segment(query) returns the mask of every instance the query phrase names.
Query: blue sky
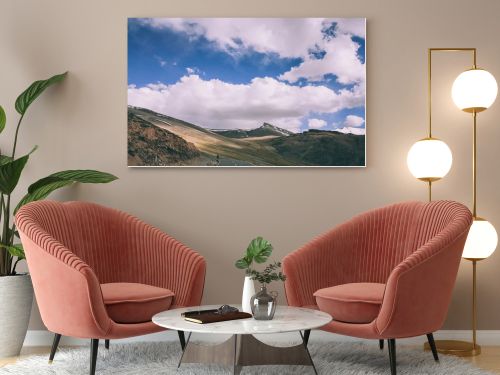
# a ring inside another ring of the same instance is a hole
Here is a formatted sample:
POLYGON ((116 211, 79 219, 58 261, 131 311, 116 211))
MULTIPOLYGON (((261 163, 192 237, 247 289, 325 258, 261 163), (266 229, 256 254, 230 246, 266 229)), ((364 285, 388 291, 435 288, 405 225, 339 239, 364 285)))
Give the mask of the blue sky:
POLYGON ((364 96, 365 92, 365 43, 363 19, 322 20, 318 19, 294 19, 290 22, 282 19, 224 19, 130 19, 128 23, 128 68, 129 104, 148 107, 159 112, 193 122, 206 127, 253 128, 265 121, 296 131, 308 130, 310 119, 320 120, 321 130, 330 130, 356 123, 355 127, 363 130, 365 123, 346 121, 355 117, 365 120, 364 96), (300 28, 304 29, 304 39, 293 31, 300 28), (290 32, 282 30, 290 24, 290 32), (305 108, 296 109, 301 102, 305 108), (317 97, 317 102, 312 101, 311 96, 317 97), (179 101, 181 95, 186 102, 179 101))
POLYGON ((214 44, 202 37, 191 41, 187 34, 172 31, 168 29, 162 30, 152 29, 132 19, 129 23, 128 62, 128 83, 144 86, 150 83, 159 82, 170 84, 177 82, 187 72, 187 68, 197 68, 205 79, 220 79, 227 82, 236 83, 247 83, 257 76, 269 76, 274 77, 287 71, 302 60, 298 58, 281 59, 278 55, 274 56, 255 52, 246 54, 237 58, 215 48, 214 44))

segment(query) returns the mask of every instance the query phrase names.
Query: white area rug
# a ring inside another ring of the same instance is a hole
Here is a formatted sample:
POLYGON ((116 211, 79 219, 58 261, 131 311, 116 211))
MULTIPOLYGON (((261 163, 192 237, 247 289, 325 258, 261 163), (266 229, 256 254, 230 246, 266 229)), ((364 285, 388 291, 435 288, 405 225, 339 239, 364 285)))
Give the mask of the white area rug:
MULTIPOLYGON (((139 375, 174 374, 178 375, 199 374, 231 374, 230 368, 200 365, 183 365, 177 370, 178 359, 181 353, 179 344, 174 342, 121 344, 111 342, 110 351, 105 350, 103 345, 100 346, 96 375, 120 375, 124 374, 139 375)), ((390 375, 387 347, 381 352, 376 345, 357 343, 314 342, 309 344, 309 348, 319 374, 353 375, 378 374, 390 375)), ((89 347, 71 349, 62 349, 57 352, 53 365, 48 365, 48 355, 30 357, 0 369, 0 374, 32 375, 86 375, 89 370, 89 347)), ((441 363, 435 363, 430 352, 402 347, 397 347, 398 375, 431 375, 484 375, 492 373, 477 368, 465 361, 455 357, 441 355, 441 363)), ((257 367, 244 367, 241 374, 314 374, 310 367, 291 366, 259 366, 257 367)))

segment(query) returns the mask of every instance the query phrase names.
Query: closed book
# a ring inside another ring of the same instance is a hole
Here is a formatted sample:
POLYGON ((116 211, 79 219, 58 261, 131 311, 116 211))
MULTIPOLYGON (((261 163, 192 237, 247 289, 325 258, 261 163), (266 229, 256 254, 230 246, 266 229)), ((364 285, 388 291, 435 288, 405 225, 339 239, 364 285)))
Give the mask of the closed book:
POLYGON ((184 319, 191 322, 201 324, 213 323, 217 322, 234 320, 251 318, 253 315, 245 312, 231 312, 223 314, 216 313, 210 312, 204 312, 206 313, 201 313, 194 315, 185 315, 184 319))
POLYGON ((184 317, 196 317, 200 315, 200 314, 211 313, 215 313, 219 311, 218 309, 209 309, 207 310, 199 310, 189 311, 181 313, 181 316, 184 317))

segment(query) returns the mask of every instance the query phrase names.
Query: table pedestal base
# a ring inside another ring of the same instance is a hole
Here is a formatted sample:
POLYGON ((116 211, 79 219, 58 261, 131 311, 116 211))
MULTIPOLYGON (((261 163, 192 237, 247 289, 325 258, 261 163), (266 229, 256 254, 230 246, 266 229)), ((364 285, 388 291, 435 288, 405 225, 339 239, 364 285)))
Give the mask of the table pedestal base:
POLYGON ((305 342, 296 346, 286 347, 277 347, 266 344, 260 341, 250 334, 244 335, 233 335, 226 341, 220 344, 213 345, 207 344, 195 344, 190 341, 191 335, 190 334, 178 365, 179 368, 182 363, 212 363, 230 366, 233 368, 233 374, 239 374, 242 366, 269 365, 301 365, 312 366, 313 371, 317 375, 317 372, 305 342))

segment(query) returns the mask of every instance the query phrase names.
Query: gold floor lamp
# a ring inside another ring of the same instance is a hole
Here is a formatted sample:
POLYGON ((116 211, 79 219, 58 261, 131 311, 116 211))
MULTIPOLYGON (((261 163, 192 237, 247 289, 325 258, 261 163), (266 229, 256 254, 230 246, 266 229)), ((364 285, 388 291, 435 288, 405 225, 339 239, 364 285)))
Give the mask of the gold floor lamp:
MULTIPOLYGON (((484 111, 492 105, 496 98, 498 89, 495 78, 488 72, 477 67, 476 62, 477 52, 475 48, 429 48, 428 56, 428 137, 416 142, 411 148, 408 154, 407 161, 409 169, 414 176, 428 184, 429 202, 432 198, 432 183, 444 177, 450 170, 452 163, 452 155, 448 146, 443 142, 432 136, 432 52, 467 52, 472 53, 473 63, 471 68, 461 73, 455 80, 451 90, 452 98, 457 107, 463 111, 472 114, 473 125, 472 168, 473 201, 472 203, 473 223, 468 235, 462 257, 472 262, 473 269, 472 302, 472 343, 454 340, 437 340, 436 345, 439 353, 461 356, 472 356, 480 354, 481 349, 476 340, 477 305, 476 280, 476 269, 477 261, 488 258, 496 248, 498 240, 496 231, 492 224, 477 215, 476 205, 477 201, 477 113, 484 111)), ((424 348, 430 349, 427 343, 424 348)))

